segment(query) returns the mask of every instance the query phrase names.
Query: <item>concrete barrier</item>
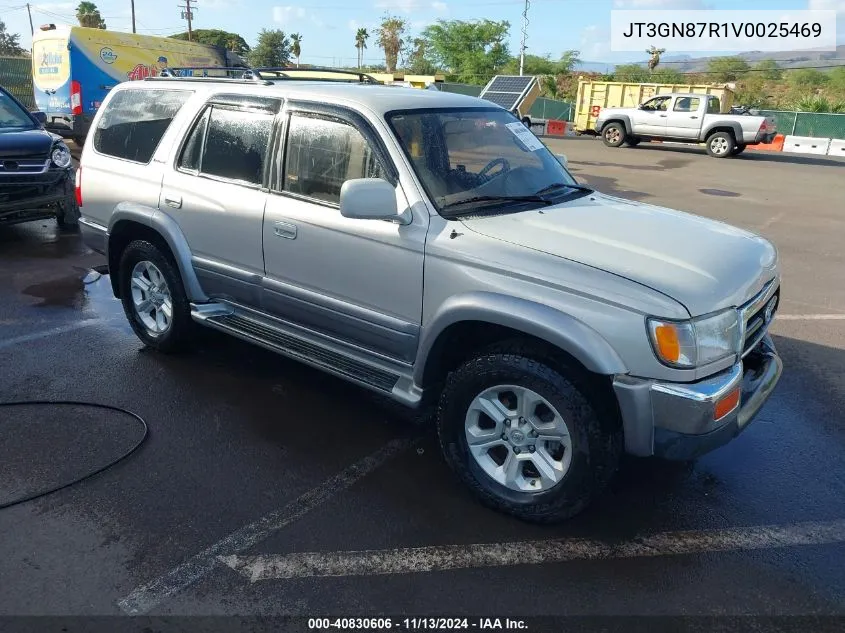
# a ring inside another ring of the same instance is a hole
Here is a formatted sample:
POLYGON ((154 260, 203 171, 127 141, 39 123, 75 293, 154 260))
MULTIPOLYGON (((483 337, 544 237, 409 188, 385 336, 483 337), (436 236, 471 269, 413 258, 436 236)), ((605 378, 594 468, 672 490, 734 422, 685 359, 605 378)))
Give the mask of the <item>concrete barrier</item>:
POLYGON ((828 150, 828 155, 833 156, 841 156, 845 157, 845 140, 841 139, 831 139, 830 144, 828 150))
POLYGON ((784 141, 783 152, 820 155, 827 155, 830 142, 830 138, 822 138, 806 137, 787 135, 784 141))
POLYGON ((546 134, 549 136, 554 136, 561 137, 566 135, 566 128, 567 126, 565 121, 555 120, 547 120, 546 127, 546 134))

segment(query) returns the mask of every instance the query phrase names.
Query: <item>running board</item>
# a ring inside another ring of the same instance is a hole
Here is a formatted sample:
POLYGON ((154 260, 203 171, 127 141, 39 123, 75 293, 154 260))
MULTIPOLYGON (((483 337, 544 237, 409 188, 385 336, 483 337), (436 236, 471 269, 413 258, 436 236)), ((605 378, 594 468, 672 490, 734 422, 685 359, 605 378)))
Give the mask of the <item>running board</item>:
POLYGON ((258 319, 240 314, 238 310, 231 307, 218 304, 207 304, 200 306, 193 306, 192 316, 196 321, 213 328, 223 331, 281 354, 340 376, 348 380, 364 385, 381 392, 391 393, 401 379, 399 375, 349 357, 281 330, 258 319))

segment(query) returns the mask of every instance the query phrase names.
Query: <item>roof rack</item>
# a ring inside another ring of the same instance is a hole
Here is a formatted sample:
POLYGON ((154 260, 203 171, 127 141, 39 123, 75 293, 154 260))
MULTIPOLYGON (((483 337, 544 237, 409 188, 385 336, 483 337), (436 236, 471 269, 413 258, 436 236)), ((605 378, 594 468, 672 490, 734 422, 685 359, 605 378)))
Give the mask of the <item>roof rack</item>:
POLYGON ((379 85, 383 83, 367 73, 356 71, 324 67, 265 67, 251 68, 244 66, 223 67, 219 66, 187 66, 185 67, 168 67, 161 70, 159 76, 146 78, 146 80, 170 80, 174 79, 192 81, 215 82, 260 83, 264 85, 271 85, 275 81, 329 81, 349 83, 353 82, 379 85), (337 75, 337 77, 318 77, 308 76, 308 73, 313 73, 337 75), (225 72, 226 76, 207 76, 208 71, 225 72), (203 71, 203 76, 195 76, 193 71, 203 71))
POLYGON ((310 67, 260 67, 249 69, 244 73, 244 77, 253 77, 260 79, 312 81, 316 79, 320 81, 339 81, 350 82, 349 77, 356 77, 358 82, 363 83, 379 84, 383 83, 366 73, 357 71, 326 67, 308 66, 310 67), (295 74, 311 72, 332 74, 342 76, 337 78, 328 78, 300 77, 295 74))
MULTIPOLYGON (((220 72, 222 71, 233 74, 240 73, 240 77, 233 76, 225 78, 239 79, 243 78, 243 74, 251 69, 244 66, 185 66, 183 67, 166 67, 160 71, 160 77, 173 77, 188 78, 195 77, 192 71, 203 71, 203 73, 210 71, 220 72), (190 74, 185 74, 186 71, 190 71, 190 74)), ((208 77, 204 73, 201 77, 208 77)))

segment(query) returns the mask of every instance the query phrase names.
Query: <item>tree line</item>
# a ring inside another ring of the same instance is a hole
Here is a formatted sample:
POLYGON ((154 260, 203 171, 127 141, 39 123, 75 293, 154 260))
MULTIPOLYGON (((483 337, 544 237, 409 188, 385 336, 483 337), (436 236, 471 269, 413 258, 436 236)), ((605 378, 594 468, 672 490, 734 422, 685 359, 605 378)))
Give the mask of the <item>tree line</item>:
MULTIPOLYGON (((736 83, 737 101, 747 106, 765 109, 792 109, 820 112, 845 112, 845 65, 825 71, 811 68, 784 70, 773 60, 762 60, 753 66, 739 56, 712 58, 703 72, 682 72, 659 64, 664 50, 653 47, 646 51, 651 56, 647 64, 621 64, 608 74, 578 72, 579 50, 566 50, 557 57, 528 54, 524 56, 524 73, 539 77, 543 95, 556 99, 574 100, 579 78, 638 83, 646 82, 681 85, 720 83, 736 83)), ((485 19, 470 21, 441 19, 415 34, 406 19, 386 13, 372 33, 366 28, 357 28, 350 43, 357 51, 357 69, 427 75, 443 73, 448 81, 482 85, 496 74, 518 74, 521 60, 509 50, 510 22, 485 19), (381 50, 384 63, 364 64, 371 37, 373 45, 381 50)), ((303 37, 298 33, 288 34, 279 29, 262 29, 253 48, 239 34, 217 29, 199 29, 192 32, 193 41, 225 48, 241 56, 253 67, 299 65, 303 49, 303 37)), ((77 6, 76 18, 82 26, 105 29, 106 24, 94 2, 84 1, 77 6)), ((7 33, 4 24, 0 21, 0 55, 20 55, 26 53, 19 45, 19 35, 7 33)), ((188 33, 177 33, 170 37, 187 40, 188 33)))

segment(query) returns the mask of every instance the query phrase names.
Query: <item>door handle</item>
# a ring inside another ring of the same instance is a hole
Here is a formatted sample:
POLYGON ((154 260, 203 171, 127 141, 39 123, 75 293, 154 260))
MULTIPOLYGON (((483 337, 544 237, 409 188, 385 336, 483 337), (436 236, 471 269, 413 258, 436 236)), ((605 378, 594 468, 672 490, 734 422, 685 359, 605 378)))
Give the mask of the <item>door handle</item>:
POLYGON ((696 119, 700 118, 696 115, 694 115, 689 117, 692 119, 696 119))
POLYGON ((668 115, 664 114, 660 114, 662 115, 658 115, 662 118, 667 118, 668 115))
POLYGON ((164 200, 165 204, 170 207, 180 209, 182 205, 182 201, 181 197, 169 197, 165 195, 164 200))
POLYGON ((297 235, 297 227, 293 224, 285 222, 276 222, 274 225, 274 233, 277 237, 281 237, 287 239, 295 239, 297 235))

